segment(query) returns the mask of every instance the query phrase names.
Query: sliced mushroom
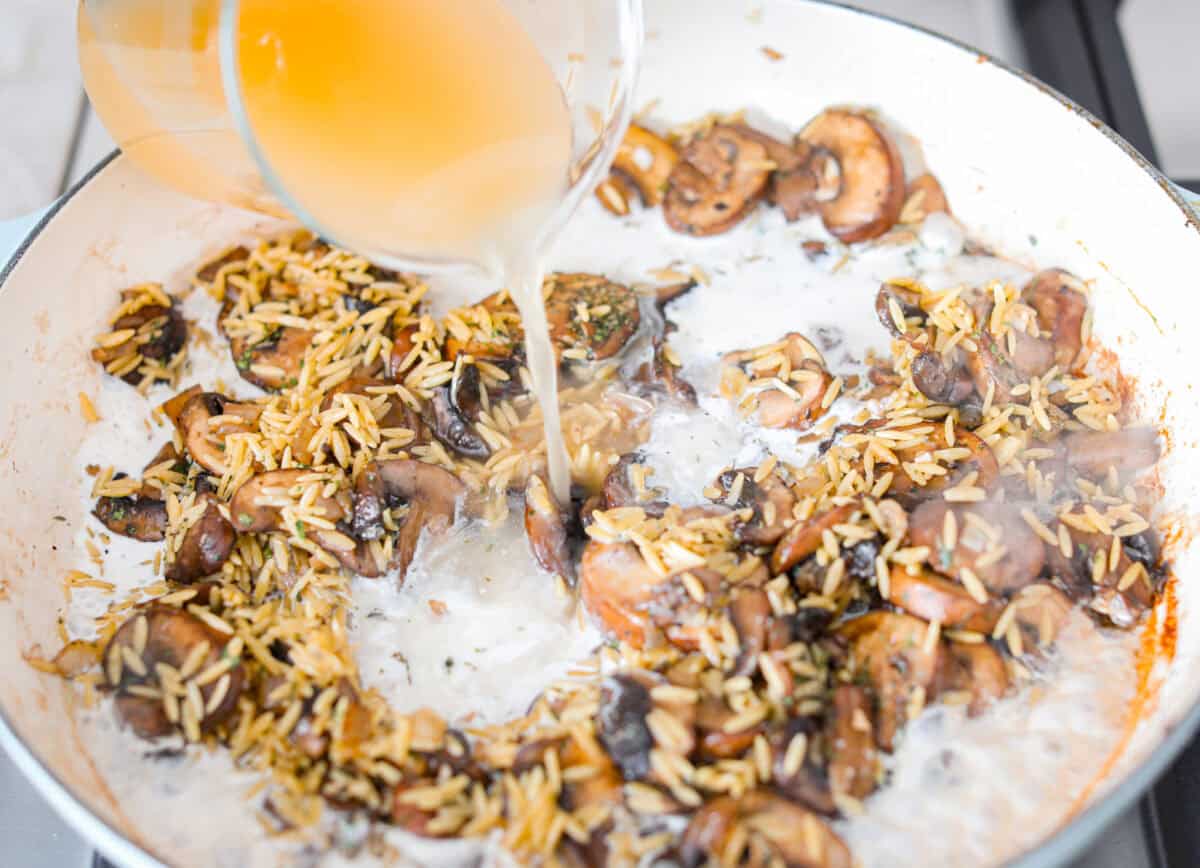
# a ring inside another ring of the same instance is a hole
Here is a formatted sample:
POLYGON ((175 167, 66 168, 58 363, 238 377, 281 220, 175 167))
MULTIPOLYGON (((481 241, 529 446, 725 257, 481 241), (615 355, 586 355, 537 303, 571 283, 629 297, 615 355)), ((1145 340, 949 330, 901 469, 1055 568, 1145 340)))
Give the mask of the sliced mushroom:
POLYGON ((651 516, 661 516, 667 507, 666 501, 658 499, 659 491, 645 486, 646 469, 640 463, 640 456, 635 453, 624 454, 606 476, 602 486, 602 492, 605 510, 631 506, 638 506, 651 516), (635 473, 635 468, 642 469, 635 473))
POLYGON ((204 283, 211 283, 217 276, 221 269, 228 265, 246 261, 250 254, 249 249, 239 245, 232 248, 218 257, 208 262, 197 271, 196 276, 197 280, 204 283))
POLYGON ((436 389, 428 405, 429 429, 435 438, 454 452, 467 458, 486 459, 491 450, 488 445, 465 414, 457 399, 459 395, 473 383, 477 385, 478 379, 477 368, 471 365, 465 367, 458 381, 452 381, 436 389))
POLYGON ((664 208, 664 215, 669 226, 676 231, 695 236, 708 236, 726 231, 742 220, 765 194, 770 176, 770 163, 764 146, 733 126, 717 125, 684 148, 678 163, 670 174, 664 208))
POLYGON ((1115 568, 1110 569, 1113 537, 1105 534, 1084 532, 1068 526, 1068 536, 1071 541, 1071 557, 1064 557, 1058 547, 1045 546, 1050 575, 1058 579, 1079 598, 1087 599, 1091 610, 1104 616, 1116 626, 1124 628, 1132 626, 1153 603, 1159 572, 1157 560, 1157 543, 1152 531, 1122 539, 1115 568), (1097 561, 1102 565, 1099 582, 1095 582, 1097 561), (1129 572, 1136 564, 1141 568, 1134 579, 1129 572))
POLYGON ((453 474, 441 467, 412 459, 393 459, 370 464, 361 473, 353 496, 352 521, 348 529, 355 535, 356 545, 350 549, 340 542, 330 546, 329 534, 316 532, 316 539, 348 569, 367 577, 377 577, 387 570, 396 569, 401 582, 411 563, 423 534, 440 535, 453 525, 459 503, 466 492, 466 486, 453 474), (408 510, 398 530, 391 560, 385 565, 379 564, 370 549, 370 542, 384 535, 383 510, 407 504, 408 510))
POLYGON ((242 378, 253 384, 269 391, 275 391, 295 385, 298 381, 304 357, 315 334, 308 330, 292 326, 284 326, 265 340, 253 344, 244 338, 230 338, 230 348, 233 359, 242 378))
MULTIPOLYGON (((426 433, 421 417, 397 395, 391 394, 385 396, 386 409, 377 420, 379 429, 406 429, 412 432, 414 441, 421 442, 425 439, 426 433)), ((373 400, 380 396, 372 389, 381 389, 390 386, 386 381, 367 376, 352 376, 328 391, 318 407, 318 413, 324 413, 332 408, 340 395, 359 395, 373 400)), ((321 428, 312 416, 305 416, 292 437, 292 455, 299 462, 310 465, 319 463, 320 456, 313 450, 313 438, 321 428)), ((323 447, 318 452, 325 452, 323 447)))
POLYGON ((830 201, 838 196, 841 182, 839 169, 836 159, 825 148, 813 147, 797 139, 793 152, 803 157, 800 163, 791 168, 780 165, 773 174, 769 196, 770 200, 779 207, 787 220, 791 222, 818 211, 823 203, 830 201))
POLYGON ((737 523, 734 528, 738 539, 751 545, 774 545, 786 532, 792 521, 793 510, 798 500, 790 488, 776 473, 772 473, 760 482, 755 481, 757 468, 749 467, 725 471, 717 477, 714 486, 722 492, 722 496, 716 499, 736 510, 750 510, 750 517, 737 523))
POLYGON ((921 223, 927 215, 939 212, 949 214, 950 210, 944 190, 935 176, 929 172, 925 172, 908 182, 905 200, 898 220, 903 223, 921 223))
POLYGON ((929 500, 917 507, 910 515, 909 533, 912 544, 929 548, 928 564, 935 570, 962 580, 963 570, 969 570, 992 593, 1014 592, 1035 580, 1044 565, 1045 551, 1040 539, 1023 519, 1016 507, 1004 503, 984 502, 969 505, 949 504, 940 500, 929 500), (957 529, 952 545, 947 545, 946 518, 947 513, 954 515, 953 523, 957 529))
POLYGON ((763 145, 772 168, 767 193, 767 200, 781 209, 786 219, 791 222, 816 211, 822 201, 828 201, 837 195, 840 182, 836 163, 827 151, 812 147, 802 140, 797 140, 790 146, 767 134, 740 123, 736 128, 740 133, 763 145))
POLYGON ((92 514, 110 530, 120 535, 145 542, 159 542, 165 539, 167 524, 167 515, 165 503, 157 497, 146 497, 139 493, 130 496, 117 498, 109 497, 98 498, 92 514))
POLYGON ((107 683, 118 692, 117 709, 123 720, 141 737, 151 739, 173 732, 181 719, 193 718, 201 731, 209 731, 229 719, 246 684, 245 667, 235 658, 225 658, 223 650, 232 636, 218 631, 197 616, 169 606, 151 605, 134 613, 115 633, 105 649, 103 659, 107 683), (182 698, 175 705, 175 716, 167 712, 167 701, 159 697, 139 695, 140 691, 130 692, 135 687, 163 690, 158 665, 165 664, 178 672, 193 653, 203 653, 202 662, 196 673, 202 673, 220 662, 226 669, 221 676, 198 687, 203 706, 198 709, 182 698), (208 651, 196 652, 202 645, 208 651))
MULTIPOLYGON (((1068 596, 1048 582, 1036 582, 1024 589, 1012 599, 1016 612, 1014 622, 1020 631, 1025 648, 1045 648, 1051 645, 1067 622, 1074 605, 1068 596)), ((1135 617, 1124 626, 1137 621, 1135 617)), ((1122 595, 1123 599, 1129 599, 1131 595, 1122 595)), ((1116 588, 1107 588, 1117 593, 1116 588)), ((1110 615, 1110 621, 1117 623, 1110 615)))
MULTIPOLYGON (((136 356, 166 362, 181 351, 187 339, 187 324, 172 297, 169 306, 156 303, 145 304, 134 311, 120 317, 113 322, 110 334, 128 331, 128 338, 114 345, 94 348, 91 352, 93 360, 106 367, 123 359, 136 356)), ((139 364, 119 377, 130 385, 138 385, 142 380, 139 364)), ((123 303, 143 296, 145 288, 135 287, 121 292, 123 303)), ((161 295, 161 286, 157 293, 161 295)))
POLYGON ((793 332, 784 335, 778 343, 754 349, 734 351, 723 355, 720 389, 722 395, 736 404, 742 412, 752 414, 757 423, 768 428, 788 428, 804 431, 828 411, 826 396, 833 378, 827 369, 823 357, 813 344, 801 334, 793 332))
POLYGON ((566 514, 554 501, 542 477, 531 473, 525 488, 524 525, 531 549, 539 565, 549 572, 572 581, 575 573, 569 547, 566 514))
MULTIPOLYGON (((322 474, 303 469, 282 469, 257 474, 240 487, 230 501, 230 511, 238 532, 253 533, 293 529, 282 527, 282 507, 299 499, 297 487, 312 485, 323 485, 326 480, 322 474)), ((346 514, 346 507, 337 498, 318 495, 309 509, 316 516, 332 522, 340 521, 346 514)))
POLYGON ((627 287, 599 275, 584 273, 554 273, 547 279, 552 288, 545 300, 547 323, 558 352, 582 353, 588 362, 609 359, 619 353, 639 327, 641 320, 636 294, 627 287))
MULTIPOLYGON (((956 486, 974 473, 974 486, 987 490, 995 485, 999 476, 999 467, 994 454, 987 442, 974 433, 964 428, 955 426, 953 449, 967 449, 967 457, 957 460, 940 462, 948 469, 944 475, 914 479, 903 463, 897 471, 891 489, 892 494, 906 506, 913 507, 932 498, 940 497, 943 491, 956 486)), ((937 450, 950 448, 943 426, 937 426, 930 436, 937 450)), ((897 450, 902 462, 912 461, 923 452, 928 451, 928 445, 922 444, 915 448, 897 450)))
POLYGON ((772 553, 770 566, 772 574, 782 573, 814 554, 821 545, 824 532, 836 525, 846 522, 858 507, 854 502, 834 507, 803 522, 798 522, 791 527, 778 542, 772 553))
POLYGON ((798 134, 801 140, 816 148, 822 148, 833 156, 840 171, 840 187, 837 197, 821 204, 820 211, 825 226, 835 237, 847 243, 878 237, 890 229, 899 217, 905 198, 904 170, 900 154, 882 125, 864 112, 842 109, 829 109, 817 116, 798 134))
POLYGON ((185 447, 192 460, 211 473, 222 476, 229 470, 224 452, 226 436, 236 433, 247 433, 256 430, 261 407, 254 404, 234 402, 220 393, 206 392, 194 395, 184 404, 179 413, 177 427, 184 441, 185 447))
POLYGON ((968 692, 971 698, 968 707, 969 714, 974 717, 981 713, 993 702, 1003 697, 1010 685, 1007 667, 999 653, 986 643, 970 643, 947 641, 942 646, 935 683, 936 693, 955 692, 968 692))
POLYGON ((1157 432, 1150 428, 1129 428, 1117 431, 1074 431, 1067 434, 1061 440, 1063 452, 1069 465, 1078 472, 1090 478, 1099 479, 1105 478, 1111 467, 1119 472, 1131 474, 1152 466, 1157 462, 1160 455, 1157 432))
POLYGON ((991 633, 1004 607, 1004 602, 996 597, 980 603, 961 585, 926 569, 916 568, 913 573, 901 565, 894 565, 890 571, 888 601, 907 612, 928 621, 939 621, 944 627, 991 633))
POLYGON ((833 817, 840 811, 833 797, 829 777, 830 765, 820 763, 819 750, 808 748, 822 737, 815 718, 789 718, 780 726, 773 726, 767 736, 772 756, 772 778, 775 785, 784 796, 820 814, 833 817), (788 752, 797 736, 804 738, 804 757, 798 768, 790 766, 788 752))
MULTIPOLYGON (((622 183, 626 178, 635 185, 645 207, 654 207, 662 202, 667 188, 667 181, 679 158, 676 148, 664 139, 637 124, 630 124, 614 157, 612 169, 620 174, 609 180, 622 183)), ((602 195, 601 201, 606 202, 602 195)))
POLYGON ((664 337, 656 336, 651 339, 652 352, 651 359, 640 366, 634 378, 635 382, 645 386, 644 391, 656 393, 689 406, 696 406, 697 400, 695 388, 682 376, 681 369, 672 358, 668 357, 667 345, 664 337))
POLYGON ((830 741, 829 779, 834 791, 858 799, 863 799, 877 788, 880 774, 878 754, 874 738, 870 701, 866 691, 862 687, 851 685, 840 685, 833 690, 830 741))
POLYGON ((196 499, 205 504, 204 513, 185 532, 178 549, 166 566, 164 574, 167 579, 177 582, 190 583, 218 572, 229 557, 236 542, 237 534, 232 525, 227 521, 219 508, 216 498, 207 494, 200 494, 196 499))
MULTIPOLYGON (((772 625, 775 619, 774 612, 767 594, 759 589, 742 587, 737 590, 728 608, 729 617, 738 635, 740 652, 734 666, 734 675, 748 675, 758 667, 759 654, 766 650, 772 625)), ((790 678, 790 672, 784 671, 784 678, 790 678)))
POLYGON ((876 295, 875 310, 878 320, 893 337, 904 338, 909 335, 910 319, 917 317, 923 324, 927 315, 921 306, 921 297, 918 291, 901 283, 883 282, 876 295), (897 310, 904 323, 904 330, 897 322, 897 310))
POLYGON ((1083 335, 1082 330, 1088 306, 1088 297, 1086 288, 1078 278, 1066 271, 1054 268, 1041 271, 1034 275, 1022 292, 1022 298, 1036 311, 1038 324, 1042 331, 1051 335, 1055 362, 1062 371, 1070 371, 1082 348, 1083 335))
MULTIPOLYGON (((618 354, 640 326, 641 316, 636 294, 627 287, 599 275, 586 273, 554 273, 547 276, 543 288, 547 321, 556 356, 560 361, 568 350, 566 358, 578 361, 600 361, 618 354)), ((510 367, 524 358, 523 331, 516 306, 506 291, 486 297, 478 306, 486 311, 492 325, 487 334, 476 328, 465 341, 452 334, 446 338, 445 356, 452 360, 464 352, 502 367, 510 367)))
POLYGON ((754 789, 737 799, 723 795, 711 800, 693 814, 680 842, 680 860, 684 868, 698 868, 723 854, 736 829, 741 825, 750 835, 748 865, 762 868, 780 859, 787 868, 850 868, 854 863, 850 850, 829 825, 815 814, 775 793, 762 789, 754 789))
POLYGON ((653 571, 642 557, 636 546, 629 543, 602 543, 592 540, 585 547, 580 565, 579 580, 580 597, 588 611, 597 618, 605 630, 616 638, 639 648, 643 644, 650 617, 644 610, 656 587, 667 580, 653 571))
POLYGON ((627 781, 643 780, 650 775, 650 752, 655 743, 645 719, 653 706, 648 688, 630 675, 616 675, 606 680, 602 688, 600 705, 597 715, 597 735, 602 745, 627 781))
POLYGON ((937 671, 939 654, 938 646, 927 647, 928 625, 924 621, 907 615, 884 612, 872 612, 848 622, 839 629, 841 633, 849 642, 853 669, 867 678, 875 692, 877 702, 876 733, 877 742, 884 750, 891 751, 895 746, 897 733, 907 720, 913 704, 923 705, 923 700, 928 697, 937 671))

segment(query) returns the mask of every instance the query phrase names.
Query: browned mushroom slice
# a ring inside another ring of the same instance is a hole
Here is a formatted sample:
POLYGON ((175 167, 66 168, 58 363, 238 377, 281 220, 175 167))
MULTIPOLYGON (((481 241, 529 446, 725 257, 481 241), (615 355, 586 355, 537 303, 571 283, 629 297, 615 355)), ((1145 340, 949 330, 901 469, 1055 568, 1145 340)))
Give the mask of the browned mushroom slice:
POLYGON ((192 396, 181 408, 176 425, 184 441, 185 447, 192 460, 211 473, 221 475, 227 472, 228 466, 225 455, 225 437, 231 434, 255 431, 262 408, 254 404, 234 402, 220 393, 204 392, 192 396))
POLYGON ((151 359, 166 364, 183 348, 187 338, 187 325, 174 298, 167 297, 156 283, 121 291, 122 309, 135 308, 115 320, 103 346, 98 346, 91 351, 92 358, 111 373, 116 373, 123 381, 136 386, 144 379, 138 359, 151 359), (164 298, 169 299, 169 304, 161 303, 164 298), (133 362, 133 367, 129 368, 127 362, 133 362))
POLYGON ((793 509, 798 501, 789 486, 775 473, 768 474, 760 483, 755 481, 757 468, 749 467, 725 471, 718 476, 713 486, 722 493, 715 499, 736 510, 750 510, 750 518, 738 522, 735 526, 735 533, 740 541, 753 545, 774 545, 786 532, 792 521, 793 509))
POLYGON ((631 212, 631 206, 634 196, 638 195, 636 187, 629 179, 619 173, 613 172, 596 186, 595 195, 603 207, 615 216, 622 217, 628 216, 631 212))
MULTIPOLYGON (((766 649, 772 624, 776 619, 767 594, 760 589, 743 587, 738 589, 727 610, 731 621, 738 635, 740 652, 734 666, 734 674, 740 675, 752 673, 759 666, 758 655, 766 649)), ((783 667, 779 667, 780 678, 791 681, 791 672, 783 667)))
POLYGON ((950 641, 943 643, 935 683, 936 693, 941 694, 949 692, 970 694, 968 709, 970 715, 975 716, 981 713, 993 702, 1003 697, 1009 687, 1008 671, 1003 659, 991 646, 985 643, 969 643, 950 641))
POLYGON ((950 210, 944 190, 935 176, 928 171, 909 181, 906 190, 906 197, 898 220, 902 223, 920 223, 930 214, 941 212, 949 214, 950 210))
POLYGON ((632 379, 644 387, 644 391, 658 394, 690 406, 695 406, 697 402, 695 388, 682 376, 681 369, 670 355, 665 338, 661 336, 655 336, 651 339, 652 349, 651 359, 640 366, 632 379))
POLYGON ((428 405, 428 421, 429 430, 437 440, 456 453, 465 457, 479 459, 487 458, 491 451, 487 443, 474 427, 457 400, 458 395, 478 382, 477 370, 474 365, 464 367, 459 378, 436 389, 428 405))
MULTIPOLYGON (((412 432, 414 441, 422 443, 426 434, 421 417, 394 393, 383 396, 383 414, 377 420, 379 429, 406 429, 412 432)), ((382 397, 376 390, 385 388, 391 385, 385 381, 369 376, 352 376, 328 391, 319 406, 318 412, 323 413, 332 408, 339 395, 347 394, 365 397, 374 404, 382 397)), ((292 455, 299 462, 310 465, 319 463, 318 456, 313 450, 313 439, 319 430, 318 422, 311 416, 305 416, 292 437, 292 455)))
POLYGON ((1077 471, 1086 476, 1097 479, 1104 478, 1112 467, 1121 473, 1134 473, 1152 466, 1156 463, 1160 455, 1157 432, 1150 428, 1129 428, 1117 431, 1077 431, 1066 434, 1061 441, 1067 462, 1077 471))
POLYGON ((791 222, 818 211, 822 204, 837 197, 840 190, 840 172, 836 159, 825 148, 813 147, 798 139, 792 151, 803 158, 799 164, 790 168, 780 165, 773 174, 769 194, 770 200, 779 207, 787 220, 791 222))
POLYGON ((639 506, 650 516, 661 516, 668 504, 658 498, 659 492, 645 484, 649 469, 639 461, 639 456, 635 453, 623 455, 606 476, 602 486, 603 508, 608 509, 632 506, 639 506))
POLYGON ((1054 362, 1062 371, 1070 371, 1082 348, 1083 334, 1083 325, 1088 306, 1087 289, 1077 277, 1061 269, 1046 269, 1035 274, 1022 292, 1022 299, 1036 311, 1039 328, 1051 336, 1054 350, 1054 362))
POLYGON ((881 124, 862 112, 843 109, 829 109, 817 116, 799 134, 800 139, 815 147, 828 151, 835 159, 840 170, 840 188, 837 197, 821 204, 820 211, 825 226, 835 237, 847 243, 878 237, 890 229, 899 217, 905 197, 904 172, 900 154, 881 124))
POLYGON ((1078 598, 1087 599, 1088 608, 1108 619, 1113 625, 1123 628, 1131 627, 1154 602, 1154 593, 1161 574, 1158 561, 1158 543, 1153 530, 1122 538, 1115 568, 1110 568, 1113 537, 1106 534, 1084 532, 1071 527, 1067 532, 1071 543, 1071 557, 1064 557, 1058 547, 1046 547, 1050 575, 1058 579, 1078 598))
POLYGON ((549 572, 569 580, 574 579, 574 565, 570 557, 565 513, 554 501, 543 479, 538 474, 531 474, 525 487, 524 525, 531 549, 538 564, 549 572))
POLYGON ((269 391, 275 391, 295 385, 298 380, 305 353, 311 344, 313 332, 293 326, 285 326, 265 340, 252 344, 244 338, 231 338, 230 343, 231 354, 242 379, 269 391))
POLYGON ((722 356, 720 394, 736 404, 741 412, 749 414, 763 427, 805 430, 828 411, 827 394, 833 380, 820 353, 812 343, 801 334, 793 332, 785 335, 777 342, 753 349, 733 351, 722 356))
MULTIPOLYGON (((1012 391, 1015 387, 1028 381, 1029 374, 1016 367, 1014 356, 1010 355, 1006 346, 987 330, 981 330, 977 342, 977 350, 964 354, 964 364, 972 379, 976 391, 981 395, 992 394, 994 402, 998 404, 1013 402, 1014 398, 1012 391)), ((1030 367, 1036 369, 1038 365, 1044 363, 1039 374, 1049 367, 1052 359, 1052 349, 1048 342, 1031 339, 1026 343, 1030 348, 1042 348, 1029 363, 1030 367)))
MULTIPOLYGON (((966 457, 942 461, 948 472, 924 478, 918 471, 913 477, 903 463, 897 473, 891 489, 893 495, 910 507, 930 499, 940 497, 942 492, 957 485, 974 473, 973 486, 988 490, 994 486, 999 475, 999 466, 988 443, 974 433, 964 428, 955 427, 953 446, 946 440, 944 427, 939 425, 930 436, 936 449, 966 450, 966 457)), ((920 454, 928 451, 928 444, 897 451, 903 462, 915 461, 920 454)))
POLYGON ((598 738, 626 781, 642 780, 650 776, 650 752, 655 743, 645 719, 653 706, 648 688, 637 679, 629 675, 621 674, 605 680, 601 692, 601 699, 596 721, 598 738))
POLYGON ((193 385, 175 395, 161 404, 159 410, 178 428, 181 414, 183 409, 192 398, 203 393, 201 385, 193 385))
POLYGON ((642 609, 650 599, 655 587, 666 581, 666 577, 660 576, 647 565, 636 546, 628 543, 602 543, 592 540, 585 547, 580 566, 579 580, 580 596, 585 606, 609 634, 636 647, 642 647, 650 618, 642 609))
MULTIPOLYGON (((1047 648, 1054 642, 1067 621, 1074 604, 1062 591, 1048 583, 1041 582, 1027 587, 1015 599, 1015 615, 1014 622, 1021 633, 1024 650, 1047 648)), ((1123 624, 1106 612, 1110 620, 1121 626, 1130 626, 1146 608, 1137 609, 1135 605, 1128 608, 1137 610, 1132 618, 1123 624)), ((1119 605, 1126 605, 1125 601, 1133 599, 1135 595, 1123 594, 1114 587, 1101 590, 1112 591, 1123 600, 1119 605)), ((1096 602, 1094 598, 1089 605, 1096 611, 1096 602)), ((1152 599, 1152 594, 1147 594, 1146 599, 1152 599)))
POLYGON ((209 731, 231 717, 246 683, 244 668, 238 659, 224 656, 223 651, 232 636, 219 631, 196 616, 173 607, 152 605, 134 613, 115 633, 105 649, 103 659, 106 681, 118 694, 117 707, 122 719, 141 737, 150 739, 168 734, 182 723, 185 735, 193 722, 200 731, 209 731), (178 672, 193 653, 203 655, 195 675, 206 674, 210 668, 219 664, 225 671, 198 687, 201 703, 182 698, 174 702, 161 696, 172 691, 160 681, 160 663, 178 672))
POLYGON ((989 633, 995 627, 1005 604, 998 598, 991 598, 981 604, 964 587, 929 570, 917 568, 912 574, 904 566, 894 565, 890 571, 888 601, 909 613, 928 621, 937 621, 946 627, 989 633))
POLYGON ((654 625, 661 630, 669 643, 689 652, 699 650, 701 643, 699 632, 704 628, 708 610, 721 607, 718 597, 724 586, 723 576, 712 569, 700 567, 669 577, 653 587, 649 599, 643 604, 636 606, 637 611, 646 613, 654 625))
POLYGON ((118 498, 108 497, 98 498, 92 514, 114 533, 144 542, 160 542, 165 538, 167 523, 167 515, 165 503, 157 497, 145 497, 139 494, 118 498))
POLYGON ((976 394, 976 381, 967 365, 957 363, 956 359, 948 359, 936 352, 924 351, 915 357, 911 366, 913 385, 932 401, 958 406, 972 399, 976 394))
POLYGON ((910 538, 914 546, 929 547, 928 563, 936 570, 963 581, 969 591, 972 577, 977 578, 988 591, 995 593, 1013 592, 1032 582, 1041 571, 1045 556, 1043 543, 1021 516, 1018 508, 1004 503, 988 502, 967 505, 949 504, 939 499, 920 504, 910 515, 910 538), (947 513, 955 516, 950 522, 956 532, 947 533, 947 513))
POLYGON ((828 152, 813 147, 801 140, 797 140, 790 146, 771 136, 740 123, 735 128, 745 136, 763 145, 772 168, 767 193, 768 201, 780 208, 787 220, 791 222, 816 211, 822 201, 827 201, 837 195, 840 182, 836 163, 828 152))
POLYGON ((748 214, 766 192, 771 166, 765 147, 733 126, 717 125, 685 147, 678 163, 670 174, 664 208, 664 215, 669 226, 677 232, 697 236, 718 234, 731 228, 748 214))
POLYGON ((875 310, 877 318, 892 336, 900 338, 907 336, 911 338, 917 334, 916 328, 909 320, 915 318, 923 323, 927 315, 921 306, 921 295, 917 290, 899 283, 883 282, 876 295, 875 310))
MULTIPOLYGON (((293 529, 282 527, 282 508, 298 501, 304 489, 310 486, 322 487, 328 480, 323 474, 296 468, 264 472, 253 477, 239 488, 230 501, 230 511, 238 532, 253 533, 293 529)), ((314 514, 333 523, 341 519, 346 515, 346 508, 338 499, 318 494, 309 510, 314 514)))
POLYGON ((393 459, 369 464, 361 473, 353 495, 352 518, 348 527, 353 537, 322 531, 314 531, 317 542, 335 556, 344 567, 366 577, 377 577, 390 568, 398 571, 398 580, 402 582, 423 534, 440 535, 453 525, 459 502, 466 491, 466 486, 453 474, 443 468, 412 459, 393 459), (391 559, 385 564, 379 563, 370 547, 370 542, 386 535, 383 511, 407 504, 407 512, 397 531, 391 559))
POLYGON ((830 738, 829 779, 834 792, 862 800, 875 790, 878 784, 880 770, 871 717, 870 699, 862 686, 842 685, 834 689, 832 700, 832 716, 830 738))
POLYGON ((907 720, 911 709, 922 706, 931 688, 938 664, 939 650, 936 643, 928 647, 928 625, 924 621, 907 615, 883 612, 872 612, 842 625, 839 632, 850 641, 851 658, 854 670, 868 678, 877 698, 877 742, 884 750, 891 751, 895 745, 897 733, 907 720))
MULTIPOLYGON (((679 158, 676 148, 667 141, 639 125, 630 124, 614 157, 613 164, 614 176, 608 180, 623 184, 627 180, 633 183, 645 207, 654 207, 661 203, 665 194, 668 179, 679 158)), ((621 191, 627 204, 629 192, 627 188, 621 191)), ((601 200, 608 207, 608 203, 602 195, 601 200)))
POLYGON ((221 512, 215 498, 203 493, 196 500, 204 504, 204 512, 185 532, 178 549, 168 563, 164 572, 165 577, 173 582, 190 583, 218 572, 229 557, 236 542, 237 533, 221 512))
POLYGON ((825 816, 837 816, 839 808, 833 798, 828 775, 828 767, 817 749, 809 749, 813 739, 821 737, 816 720, 812 718, 791 718, 778 725, 772 726, 767 734, 772 760, 772 781, 779 791, 789 799, 825 816))
POLYGON ((693 815, 679 843, 679 856, 685 868, 697 868, 709 863, 710 858, 723 854, 739 825, 749 834, 748 845, 752 854, 760 849, 760 856, 751 855, 749 864, 773 864, 781 860, 787 868, 851 868, 854 863, 850 850, 826 822, 816 815, 781 796, 758 788, 737 799, 730 796, 719 796, 708 802, 693 815))
POLYGON ((205 283, 211 283, 222 269, 229 265, 246 261, 250 255, 248 249, 240 245, 232 248, 218 257, 208 262, 196 272, 196 280, 205 283))
POLYGON ((619 353, 638 328, 641 320, 636 294, 627 287, 599 275, 584 273, 554 273, 546 281, 553 286, 545 301, 546 315, 551 337, 559 353, 569 358, 582 356, 587 361, 605 360, 619 353))
POLYGON ((792 525, 776 545, 771 557, 771 567, 772 575, 782 573, 815 553, 821 545, 824 532, 831 529, 836 525, 846 522, 858 507, 854 502, 834 507, 807 520, 792 525))

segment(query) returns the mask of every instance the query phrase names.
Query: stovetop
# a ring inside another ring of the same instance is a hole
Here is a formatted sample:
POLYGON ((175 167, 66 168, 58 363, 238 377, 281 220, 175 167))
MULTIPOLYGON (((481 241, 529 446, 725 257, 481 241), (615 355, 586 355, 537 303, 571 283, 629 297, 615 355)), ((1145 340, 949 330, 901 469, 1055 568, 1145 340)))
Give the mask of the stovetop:
MULTIPOLYGON (((1200 3, 1187 0, 1029 0, 852 0, 852 4, 907 20, 954 37, 1030 71, 1076 100, 1119 132, 1151 161, 1158 163, 1160 141, 1169 161, 1180 164, 1175 181, 1200 192, 1200 151, 1188 150, 1190 133, 1154 124, 1147 117, 1147 105, 1158 117, 1174 98, 1155 89, 1147 101, 1139 91, 1146 73, 1163 64, 1156 34, 1170 31, 1181 6, 1192 7, 1193 25, 1200 25, 1200 3), (1132 45, 1123 38, 1126 31, 1141 34, 1132 45), (1187 165, 1188 153, 1197 158, 1187 165)), ((1200 743, 1192 745, 1143 801, 1117 820, 1071 868, 1180 868, 1200 864, 1200 825, 1195 822, 1195 806, 1200 805, 1200 743)), ((105 862, 44 803, 0 750, 0 841, 4 842, 0 865, 22 868, 109 868, 105 862)), ((26 228, 0 225, 0 264, 26 228)), ((1193 62, 1176 58, 1166 64, 1193 62)), ((1180 43, 1179 51, 1193 51, 1180 43)))

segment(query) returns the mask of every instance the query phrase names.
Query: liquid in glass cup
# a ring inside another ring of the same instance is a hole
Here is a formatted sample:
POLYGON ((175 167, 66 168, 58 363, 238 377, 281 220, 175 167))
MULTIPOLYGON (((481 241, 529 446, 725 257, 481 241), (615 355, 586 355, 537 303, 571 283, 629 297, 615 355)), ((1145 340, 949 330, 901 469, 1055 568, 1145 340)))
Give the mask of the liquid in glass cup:
POLYGON ((542 293, 543 256, 554 236, 609 165, 629 121, 641 36, 641 0, 112 0, 81 0, 79 20, 80 55, 87 89, 102 120, 130 158, 167 185, 185 193, 279 216, 292 215, 329 240, 391 267, 426 272, 471 265, 498 279, 511 293, 525 324, 526 362, 544 420, 547 472, 551 490, 561 504, 570 496, 569 460, 559 422, 556 359, 549 337, 542 293))

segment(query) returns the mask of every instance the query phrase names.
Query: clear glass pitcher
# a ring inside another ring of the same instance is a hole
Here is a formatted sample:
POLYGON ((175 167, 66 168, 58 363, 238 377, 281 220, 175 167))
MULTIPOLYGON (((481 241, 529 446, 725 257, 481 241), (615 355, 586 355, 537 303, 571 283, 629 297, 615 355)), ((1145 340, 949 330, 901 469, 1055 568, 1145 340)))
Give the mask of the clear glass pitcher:
MULTIPOLYGON (((283 150, 262 136, 248 107, 241 66, 248 50, 269 50, 269 36, 242 29, 251 16, 319 15, 322 3, 337 3, 340 14, 356 6, 368 17, 384 9, 379 0, 322 0, 298 5, 282 0, 81 0, 78 21, 81 65, 93 106, 128 157, 165 185, 191 195, 277 216, 293 216, 326 238, 393 267, 427 272, 479 264, 478 258, 383 232, 347 231, 312 192, 309 176, 283 170, 283 150)), ((497 34, 497 40, 529 39, 561 92, 570 129, 560 188, 538 218, 537 249, 544 249, 607 168, 629 121, 641 42, 641 0, 438 0, 441 13, 469 15, 487 6, 500 24, 519 28, 497 34)), ((360 191, 374 192, 371 185, 350 157, 320 164, 330 186, 345 181, 360 191)), ((339 82, 338 69, 359 74, 354 45, 331 45, 330 82, 339 82)), ((368 125, 392 108, 385 102, 365 108, 362 124, 368 125)), ((406 202, 407 189, 396 191, 396 208, 428 208, 428 200, 406 202)), ((477 77, 473 86, 487 87, 491 76, 477 77)), ((494 76, 501 77, 511 70, 497 63, 494 76)), ((456 110, 452 100, 444 107, 449 114, 456 110)), ((401 5, 428 0, 395 0, 401 5)), ((421 16, 433 7, 417 7, 421 16)), ((471 57, 455 59, 469 65, 471 57)))

